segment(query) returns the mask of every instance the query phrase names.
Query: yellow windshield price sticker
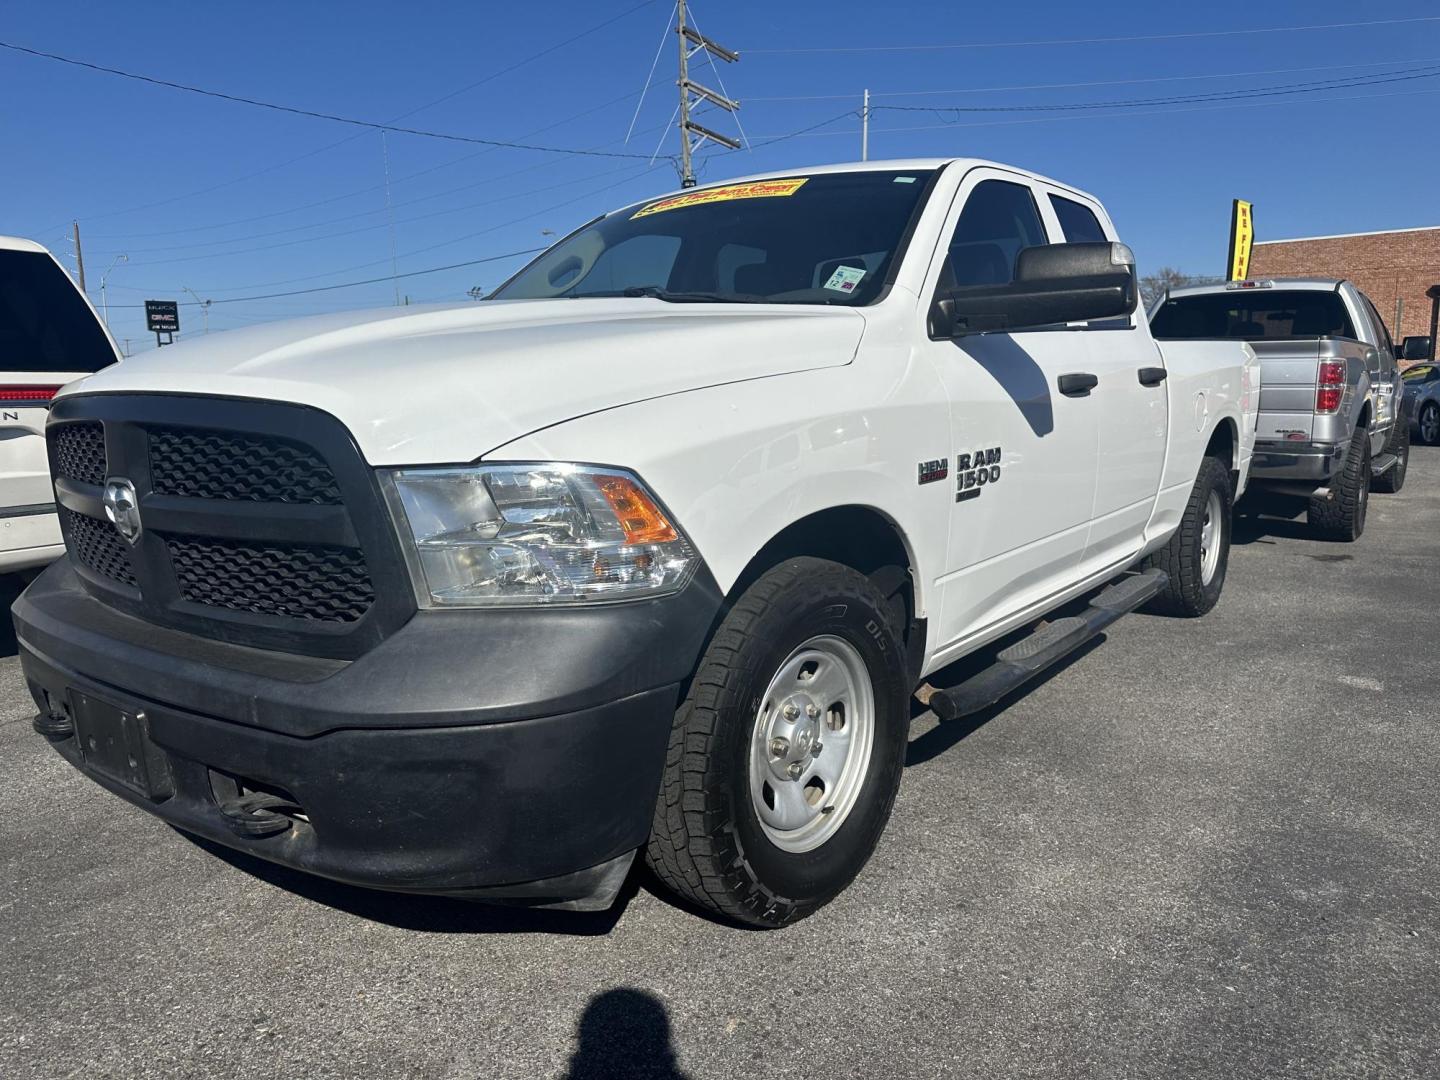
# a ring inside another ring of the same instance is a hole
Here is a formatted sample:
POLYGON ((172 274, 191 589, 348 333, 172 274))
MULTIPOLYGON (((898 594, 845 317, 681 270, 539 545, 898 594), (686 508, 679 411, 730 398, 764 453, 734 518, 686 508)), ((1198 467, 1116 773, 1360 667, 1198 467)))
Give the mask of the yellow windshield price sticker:
POLYGON ((733 200, 791 196, 807 182, 808 178, 787 179, 742 183, 690 192, 664 199, 646 206, 631 216, 632 220, 653 214, 686 207, 733 200))

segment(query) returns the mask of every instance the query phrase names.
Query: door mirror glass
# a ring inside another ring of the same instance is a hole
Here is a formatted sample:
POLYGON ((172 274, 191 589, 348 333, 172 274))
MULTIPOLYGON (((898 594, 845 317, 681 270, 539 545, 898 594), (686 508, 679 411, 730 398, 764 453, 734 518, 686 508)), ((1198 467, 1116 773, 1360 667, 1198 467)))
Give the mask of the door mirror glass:
POLYGON ((1013 280, 1004 284, 952 288, 938 296, 931 319, 931 337, 959 337, 974 333, 1005 332, 1127 316, 1135 312, 1138 296, 1133 254, 1125 244, 1109 242, 1057 244, 1024 248, 1017 255, 1013 280))
POLYGON ((1430 359, 1434 341, 1428 336, 1407 336, 1402 342, 1400 358, 1408 361, 1430 359))

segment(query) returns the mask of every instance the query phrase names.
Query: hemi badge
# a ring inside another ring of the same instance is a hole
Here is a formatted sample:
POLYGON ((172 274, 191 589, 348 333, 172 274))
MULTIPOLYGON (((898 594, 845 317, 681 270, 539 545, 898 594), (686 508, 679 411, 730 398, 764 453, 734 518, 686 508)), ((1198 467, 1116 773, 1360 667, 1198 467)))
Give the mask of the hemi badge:
POLYGON ((946 479, 948 475, 948 459, 937 459, 918 463, 918 483, 922 485, 931 483, 946 479))

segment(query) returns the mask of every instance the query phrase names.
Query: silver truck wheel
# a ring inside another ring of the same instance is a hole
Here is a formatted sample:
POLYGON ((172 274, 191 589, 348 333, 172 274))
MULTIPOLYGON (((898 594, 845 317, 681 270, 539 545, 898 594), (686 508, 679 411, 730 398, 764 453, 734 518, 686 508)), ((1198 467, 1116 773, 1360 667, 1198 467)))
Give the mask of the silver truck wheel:
POLYGON ((1371 489, 1371 459, 1370 432, 1364 428, 1356 428, 1340 471, 1331 480, 1327 495, 1310 497, 1307 519, 1311 527, 1321 538, 1352 543, 1363 534, 1367 516, 1369 494, 1371 489))
POLYGON ((865 865, 878 842, 898 790, 907 742, 911 683, 902 640, 886 598, 866 576, 845 565, 813 557, 795 557, 764 573, 737 597, 707 647, 677 712, 645 860, 656 877, 673 892, 727 919, 763 927, 783 926, 809 915, 839 894, 865 865))
POLYGON ((752 805, 767 837, 778 847, 789 852, 806 852, 821 846, 844 825, 864 786, 874 737, 874 696, 870 676, 858 651, 842 638, 825 635, 805 641, 783 662, 763 694, 751 741, 749 781, 752 805))

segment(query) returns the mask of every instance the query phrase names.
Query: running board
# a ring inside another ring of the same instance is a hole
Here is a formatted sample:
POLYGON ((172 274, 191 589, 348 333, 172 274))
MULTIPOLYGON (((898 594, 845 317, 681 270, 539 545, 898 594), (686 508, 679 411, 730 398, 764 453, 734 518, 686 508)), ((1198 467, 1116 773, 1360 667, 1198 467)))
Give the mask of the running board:
POLYGON ((1044 623, 1035 632, 999 653, 994 664, 954 687, 936 688, 925 682, 916 693, 916 697, 942 720, 953 720, 983 711, 1098 635, 1124 615, 1142 606, 1156 596, 1168 584, 1168 576, 1162 569, 1152 568, 1124 578, 1101 591, 1082 614, 1044 623))
POLYGON ((1371 477, 1380 477, 1396 465, 1398 461, 1398 456, 1392 453, 1383 453, 1373 458, 1371 468, 1371 477))

